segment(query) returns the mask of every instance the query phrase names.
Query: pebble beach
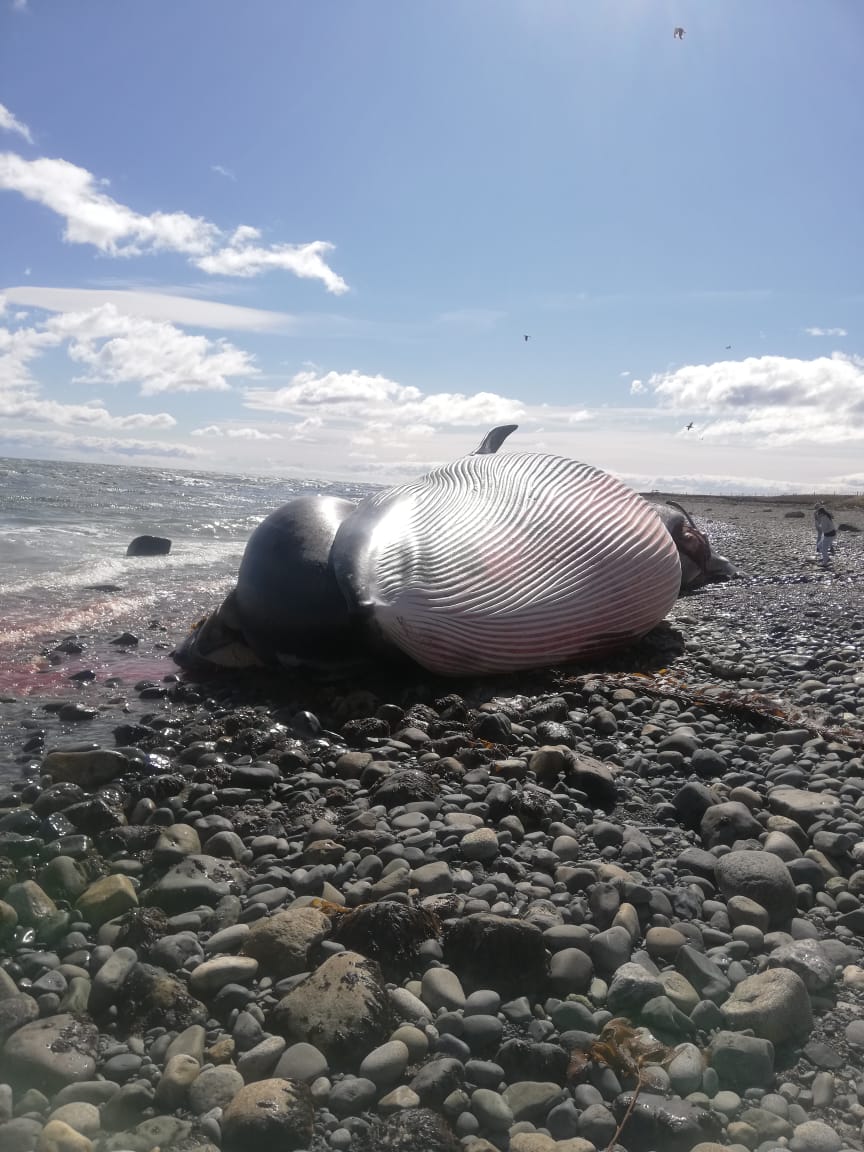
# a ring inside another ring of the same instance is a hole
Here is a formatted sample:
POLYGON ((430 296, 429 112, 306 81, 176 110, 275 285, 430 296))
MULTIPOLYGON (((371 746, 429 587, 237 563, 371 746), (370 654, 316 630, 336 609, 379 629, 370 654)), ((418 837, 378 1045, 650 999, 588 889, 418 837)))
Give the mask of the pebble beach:
POLYGON ((326 1152, 607 1152, 780 1152, 855 1152, 864 1148, 864 509, 860 498, 828 499, 842 528, 830 568, 816 564, 811 499, 683 498, 741 577, 679 599, 667 621, 632 649, 599 663, 465 682, 375 668, 349 682, 257 675, 186 679, 169 659, 189 620, 113 617, 111 629, 56 635, 31 654, 44 688, 0 694, 0 1146, 6 1152, 326 1152))

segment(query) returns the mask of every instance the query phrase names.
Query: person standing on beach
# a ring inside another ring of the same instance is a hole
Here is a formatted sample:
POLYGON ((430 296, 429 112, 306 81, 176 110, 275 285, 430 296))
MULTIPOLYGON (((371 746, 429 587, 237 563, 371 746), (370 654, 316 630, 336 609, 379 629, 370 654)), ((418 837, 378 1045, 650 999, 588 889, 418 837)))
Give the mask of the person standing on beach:
POLYGON ((836 528, 832 514, 821 504, 816 506, 814 513, 814 518, 817 535, 816 547, 820 554, 822 565, 827 567, 836 536, 836 528))

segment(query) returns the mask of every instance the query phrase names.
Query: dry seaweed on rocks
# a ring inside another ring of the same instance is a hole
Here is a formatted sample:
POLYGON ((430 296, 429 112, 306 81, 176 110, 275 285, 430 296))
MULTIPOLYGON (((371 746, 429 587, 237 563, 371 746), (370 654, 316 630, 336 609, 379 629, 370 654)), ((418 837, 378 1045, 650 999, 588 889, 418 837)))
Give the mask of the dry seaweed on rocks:
POLYGON ((563 679, 562 686, 582 689, 586 684, 600 682, 608 689, 624 688, 660 700, 673 700, 684 708, 706 707, 735 723, 751 725, 756 731, 778 731, 791 727, 798 727, 829 741, 844 743, 857 748, 864 747, 864 736, 860 731, 846 726, 832 727, 825 724, 827 717, 824 713, 785 706, 779 700, 751 690, 734 690, 722 685, 689 685, 665 670, 652 674, 595 673, 563 679))
POLYGON ((441 938, 442 926, 438 917, 433 911, 391 900, 362 904, 352 909, 317 898, 311 904, 330 918, 333 925, 333 939, 349 950, 357 952, 377 962, 386 976, 402 976, 417 963, 420 946, 427 940, 441 938))

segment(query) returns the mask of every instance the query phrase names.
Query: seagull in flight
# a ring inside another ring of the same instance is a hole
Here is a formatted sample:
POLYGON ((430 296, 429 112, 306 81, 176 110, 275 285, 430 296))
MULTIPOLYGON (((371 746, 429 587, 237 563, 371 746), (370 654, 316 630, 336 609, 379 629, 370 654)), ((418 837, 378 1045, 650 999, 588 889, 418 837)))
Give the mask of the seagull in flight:
POLYGON ((725 345, 726 350, 731 350, 733 346, 731 344, 726 346, 725 345))
POLYGON ((686 430, 688 431, 692 429, 694 425, 692 421, 686 426, 686 430))
POLYGON ((673 32, 673 38, 683 40, 685 33, 685 29, 681 27, 676 27, 673 32))
POLYGON ((526 343, 530 338, 530 336, 526 334, 522 336, 524 340, 526 343))

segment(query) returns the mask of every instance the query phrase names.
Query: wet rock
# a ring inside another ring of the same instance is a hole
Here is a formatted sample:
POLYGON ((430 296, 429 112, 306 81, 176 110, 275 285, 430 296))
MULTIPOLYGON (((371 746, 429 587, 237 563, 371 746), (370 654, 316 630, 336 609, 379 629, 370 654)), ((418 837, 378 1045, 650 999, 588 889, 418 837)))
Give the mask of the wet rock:
POLYGON ((51 776, 55 783, 64 782, 76 784, 85 789, 93 789, 109 782, 129 771, 129 762, 125 756, 118 752, 105 749, 96 749, 88 751, 51 751, 42 760, 42 771, 51 776))
POLYGON ((95 1059, 98 1031, 93 1024, 81 1021, 69 1014, 59 1014, 24 1024, 6 1040, 3 1051, 3 1064, 9 1076, 18 1081, 53 1091, 75 1081, 92 1079, 96 1065, 95 1059))
MULTIPOLYGON (((679 1098, 668 1099, 656 1094, 643 1092, 638 1097, 627 1122, 627 1152, 648 1152, 653 1149, 662 1148, 664 1152, 690 1152, 699 1143, 719 1137, 721 1130, 720 1120, 712 1112, 679 1098)), ((614 1100, 614 1114, 620 1122, 632 1104, 632 1093, 624 1093, 614 1100)))
POLYGON ((173 867, 148 891, 147 902, 160 908, 170 915, 191 910, 203 904, 213 907, 231 891, 231 887, 238 875, 235 866, 217 858, 204 854, 195 854, 186 857, 173 867))
POLYGON ((139 963, 130 972, 124 984, 123 995, 118 1003, 118 1022, 125 1034, 132 1033, 138 1034, 154 1027, 162 1027, 174 1030, 182 1030, 193 1024, 200 1024, 206 1021, 208 1014, 203 1004, 189 995, 184 985, 176 978, 161 968, 147 964, 139 963))
POLYGON ((140 557, 163 556, 169 554, 172 541, 168 538, 144 534, 134 538, 127 547, 126 556, 131 557, 140 557))
POLYGON ((123 914, 138 905, 137 893, 130 879, 126 875, 112 874, 90 885, 79 898, 77 907, 81 917, 95 927, 123 914))

